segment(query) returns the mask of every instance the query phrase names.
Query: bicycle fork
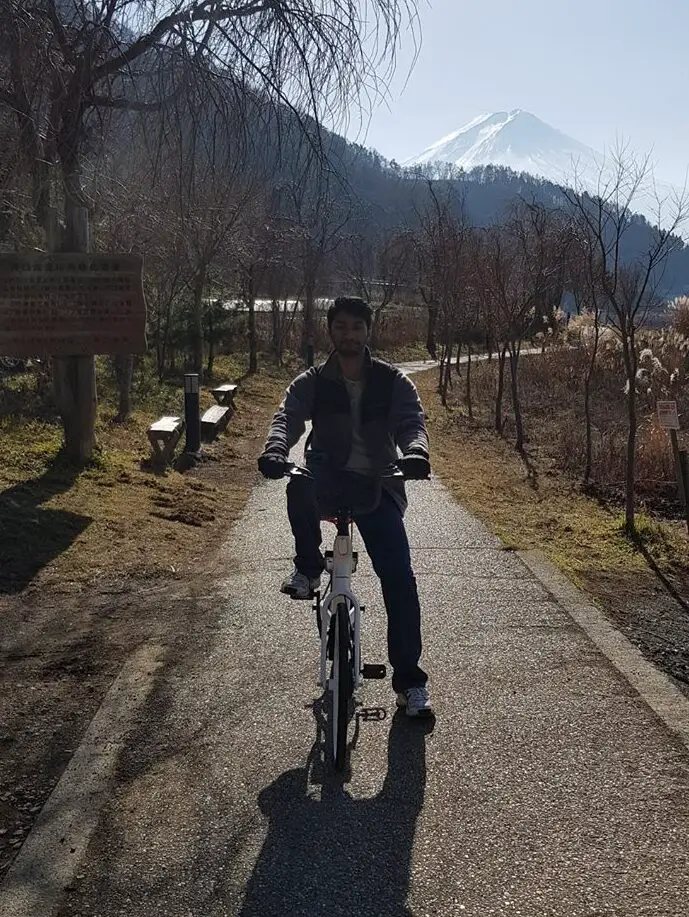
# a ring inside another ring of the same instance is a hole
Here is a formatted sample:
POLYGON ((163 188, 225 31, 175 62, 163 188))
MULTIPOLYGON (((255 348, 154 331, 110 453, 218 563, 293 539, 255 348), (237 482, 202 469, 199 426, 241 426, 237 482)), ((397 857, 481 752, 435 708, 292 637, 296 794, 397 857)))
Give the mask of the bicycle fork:
POLYGON ((327 670, 328 658, 328 642, 332 619, 335 614, 339 600, 344 599, 348 606, 350 628, 354 639, 354 682, 353 686, 355 690, 363 684, 361 661, 360 632, 361 628, 361 605, 351 589, 351 577, 357 568, 358 554, 352 550, 351 534, 336 536, 332 552, 325 552, 326 570, 331 575, 330 590, 320 605, 321 623, 321 647, 320 670, 318 683, 321 688, 328 686, 327 670))

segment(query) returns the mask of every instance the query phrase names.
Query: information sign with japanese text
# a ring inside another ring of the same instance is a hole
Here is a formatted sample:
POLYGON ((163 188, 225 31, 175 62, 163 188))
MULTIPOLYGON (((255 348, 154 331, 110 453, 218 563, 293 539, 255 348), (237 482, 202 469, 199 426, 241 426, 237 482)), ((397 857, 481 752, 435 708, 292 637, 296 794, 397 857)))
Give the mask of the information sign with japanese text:
POLYGON ((134 254, 31 254, 0 254, 0 355, 13 357, 143 353, 146 348, 145 330, 146 316, 142 280, 142 257, 134 254))

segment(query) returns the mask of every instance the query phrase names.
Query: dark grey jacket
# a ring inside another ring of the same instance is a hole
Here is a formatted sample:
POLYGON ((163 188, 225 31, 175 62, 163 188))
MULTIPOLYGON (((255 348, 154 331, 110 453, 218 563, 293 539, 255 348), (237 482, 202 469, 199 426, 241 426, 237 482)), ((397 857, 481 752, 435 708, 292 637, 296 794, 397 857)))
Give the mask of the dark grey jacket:
MULTIPOLYGON (((303 434, 309 419, 313 425, 307 455, 307 464, 325 460, 331 467, 342 468, 348 462, 352 441, 352 427, 350 401, 336 355, 332 354, 323 365, 311 368, 297 377, 286 390, 285 398, 273 418, 266 445, 266 451, 286 456, 303 434)), ((429 458, 429 446, 423 411, 415 386, 410 379, 392 365, 372 358, 367 350, 364 388, 361 404, 361 433, 374 471, 382 471, 398 459, 397 446, 403 454, 413 453, 429 458)), ((383 484, 395 498, 403 512, 407 506, 403 482, 387 480, 383 484)))

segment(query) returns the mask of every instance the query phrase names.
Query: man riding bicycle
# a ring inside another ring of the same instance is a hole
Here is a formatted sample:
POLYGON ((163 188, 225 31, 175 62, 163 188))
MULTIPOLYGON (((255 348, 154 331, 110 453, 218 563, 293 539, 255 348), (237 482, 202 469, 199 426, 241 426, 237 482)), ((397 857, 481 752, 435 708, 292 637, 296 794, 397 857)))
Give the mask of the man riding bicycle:
POLYGON ((354 511, 353 517, 381 583, 388 619, 388 654, 393 670, 392 686, 397 693, 397 704, 411 716, 428 716, 432 714, 425 672, 418 666, 422 649, 419 600, 403 518, 407 505, 403 479, 383 475, 396 462, 406 478, 425 479, 430 475, 429 446, 423 410, 414 384, 392 365, 372 358, 368 346, 373 311, 361 298, 339 297, 330 308, 326 317, 334 350, 324 364, 301 373, 288 387, 282 404, 273 417, 265 448, 258 460, 259 471, 267 478, 282 478, 289 452, 304 433, 307 420, 312 420, 312 432, 307 443, 306 464, 312 476, 292 475, 287 487, 287 510, 296 546, 295 571, 283 582, 281 591, 296 599, 308 599, 320 586, 320 578, 325 565, 321 549, 321 519, 330 513, 339 471, 374 486, 375 501, 363 511, 354 511))

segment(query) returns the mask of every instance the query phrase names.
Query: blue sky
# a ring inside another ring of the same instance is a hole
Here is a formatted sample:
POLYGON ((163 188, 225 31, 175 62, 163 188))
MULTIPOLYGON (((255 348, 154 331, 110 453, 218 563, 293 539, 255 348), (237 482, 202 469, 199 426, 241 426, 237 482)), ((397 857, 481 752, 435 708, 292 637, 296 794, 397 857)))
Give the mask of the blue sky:
POLYGON ((413 55, 412 41, 404 40, 387 108, 379 106, 373 113, 364 138, 353 119, 346 134, 400 162, 480 114, 517 108, 528 110, 548 123, 600 151, 624 137, 638 153, 652 152, 657 178, 683 183, 689 160, 689 2, 677 0, 497 0, 419 0, 422 44, 415 67, 404 86, 413 55))

